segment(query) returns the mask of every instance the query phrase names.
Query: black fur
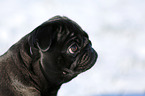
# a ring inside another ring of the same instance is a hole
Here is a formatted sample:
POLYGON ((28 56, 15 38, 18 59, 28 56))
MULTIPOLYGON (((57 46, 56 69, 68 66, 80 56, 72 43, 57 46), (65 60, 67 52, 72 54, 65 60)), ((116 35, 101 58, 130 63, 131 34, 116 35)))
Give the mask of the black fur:
POLYGON ((88 36, 81 28, 78 24, 71 20, 66 17, 56 16, 55 16, 42 24, 32 31, 32 32, 25 36, 18 42, 11 47, 5 54, 0 57, 0 96, 56 96, 59 89, 62 84, 69 81, 75 77, 80 73, 85 71, 91 68, 95 63, 97 58, 97 54, 95 50, 91 47, 91 42, 88 37, 88 36))

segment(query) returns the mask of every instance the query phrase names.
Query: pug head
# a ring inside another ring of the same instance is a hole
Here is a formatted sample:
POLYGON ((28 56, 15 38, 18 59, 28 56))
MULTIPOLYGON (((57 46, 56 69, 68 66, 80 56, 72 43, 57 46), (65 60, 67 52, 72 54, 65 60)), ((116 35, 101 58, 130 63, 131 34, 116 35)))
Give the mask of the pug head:
POLYGON ((57 16, 55 17, 54 17, 45 22, 32 31, 29 41, 31 47, 37 48, 39 51, 40 55, 39 62, 40 60, 40 65, 42 72, 47 79, 48 80, 54 83, 62 83, 70 81, 72 79, 78 75, 78 74, 83 72, 91 68, 95 63, 97 59, 97 55, 98 56, 96 52, 92 47, 91 41, 90 41, 86 32, 82 30, 82 28, 75 22, 66 17, 63 17, 57 16))

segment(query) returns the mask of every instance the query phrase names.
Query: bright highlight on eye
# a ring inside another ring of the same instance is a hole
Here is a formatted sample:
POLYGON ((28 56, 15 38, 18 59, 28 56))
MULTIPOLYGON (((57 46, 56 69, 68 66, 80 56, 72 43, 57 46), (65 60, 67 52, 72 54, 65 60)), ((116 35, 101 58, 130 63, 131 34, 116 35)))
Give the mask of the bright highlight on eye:
POLYGON ((70 49, 68 49, 71 54, 72 54, 78 51, 78 46, 75 44, 74 44, 70 47, 68 48, 70 49))

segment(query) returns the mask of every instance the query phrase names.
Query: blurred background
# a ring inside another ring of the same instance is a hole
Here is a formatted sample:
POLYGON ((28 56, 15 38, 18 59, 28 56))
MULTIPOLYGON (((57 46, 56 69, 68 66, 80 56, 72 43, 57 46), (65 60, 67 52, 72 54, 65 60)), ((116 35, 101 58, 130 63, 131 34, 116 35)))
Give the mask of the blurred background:
POLYGON ((98 53, 99 57, 97 62, 93 68, 81 74, 70 82, 62 85, 62 86, 58 93, 58 96, 145 96, 145 0, 0 0, 0 55, 7 51, 10 46, 16 42, 25 35, 32 31, 36 27, 45 21, 52 17, 56 15, 66 16, 77 22, 89 35, 90 39, 92 42, 94 48, 98 53))

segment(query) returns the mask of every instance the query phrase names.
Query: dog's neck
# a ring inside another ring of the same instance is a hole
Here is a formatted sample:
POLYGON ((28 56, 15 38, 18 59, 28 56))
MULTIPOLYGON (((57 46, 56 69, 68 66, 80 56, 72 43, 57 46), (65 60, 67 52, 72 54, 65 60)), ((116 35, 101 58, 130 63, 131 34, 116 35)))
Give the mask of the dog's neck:
MULTIPOLYGON (((24 69, 19 71, 21 71, 20 74, 18 74, 16 75, 26 76, 22 78, 29 78, 25 80, 27 81, 26 82, 30 83, 28 85, 33 87, 40 91, 41 94, 43 94, 42 96, 46 96, 45 94, 56 94, 58 90, 60 87, 60 85, 56 85, 52 84, 47 80, 46 79, 43 74, 40 68, 39 61, 40 61, 40 57, 39 50, 35 48, 31 48, 28 43, 28 42, 24 42, 25 41, 26 41, 26 40, 21 39, 20 41, 10 48, 10 52, 14 52, 12 54, 13 61, 14 59, 15 64, 16 64, 18 65, 15 65, 20 67, 20 69, 24 69), (21 62, 21 64, 18 64, 19 63, 21 62), (21 44, 22 41, 23 40, 23 44, 22 42, 21 44), (49 93, 52 92, 54 93, 49 93), (26 73, 27 71, 27 75, 26 73), (11 51, 12 50, 14 51, 11 51), (20 60, 22 61, 19 61, 20 60), (26 71, 23 71, 24 70, 26 71)), ((18 79, 21 83, 24 87, 26 85, 23 83, 24 79, 23 81, 18 78, 18 79)), ((16 74, 15 72, 14 74, 16 74)), ((19 77, 21 76, 17 76, 19 77)), ((50 96, 52 95, 48 95, 50 96)))
MULTIPOLYGON (((44 73, 40 64, 40 58, 37 57, 32 64, 34 73, 39 77, 40 88, 42 89, 40 89, 42 92, 42 96, 44 95, 45 96, 47 94, 49 96, 51 96, 51 94, 56 94, 54 96, 58 93, 57 92, 61 85, 59 84, 55 84, 48 80, 44 73), (53 93, 50 93, 51 92, 53 93)), ((38 53, 38 50, 34 48, 30 47, 30 51, 31 55, 32 58, 36 58, 32 56, 36 56, 37 53, 38 55, 37 51, 38 53), (35 52, 36 50, 37 52, 35 52)))
MULTIPOLYGON (((33 78, 33 80, 40 89, 42 92, 42 93, 47 94, 51 94, 48 92, 52 92, 57 93, 58 89, 60 88, 61 84, 52 84, 52 82, 50 81, 45 77, 40 65, 40 57, 39 50, 30 46, 28 45, 26 46, 29 46, 29 49, 30 50, 25 50, 28 49, 28 48, 24 49, 24 50, 28 52, 24 52, 22 51, 20 52, 23 60, 24 62, 27 61, 25 57, 29 57, 29 61, 28 59, 29 62, 26 62, 25 65, 27 65, 28 69, 32 69, 33 72, 31 73, 33 73, 31 76, 34 76, 33 74, 36 74, 34 75, 36 76, 31 78, 33 78)), ((25 48, 24 46, 23 48, 25 48)))

